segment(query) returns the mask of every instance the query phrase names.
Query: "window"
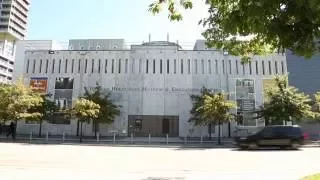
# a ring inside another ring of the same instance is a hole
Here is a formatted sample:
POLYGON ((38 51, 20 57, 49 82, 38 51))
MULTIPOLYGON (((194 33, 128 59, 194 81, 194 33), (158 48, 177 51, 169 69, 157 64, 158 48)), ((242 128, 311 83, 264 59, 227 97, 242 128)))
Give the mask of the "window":
POLYGON ((242 64, 243 74, 244 76, 246 74, 245 69, 245 64, 242 64))
POLYGON ((155 59, 153 59, 153 73, 154 75, 156 70, 155 67, 155 59))
POLYGON ((164 60, 160 59, 160 74, 164 73, 163 72, 163 61, 164 60))
POLYGON ((128 59, 125 59, 125 73, 128 73, 128 59))
POLYGON ((197 60, 195 58, 194 63, 194 73, 197 74, 198 72, 197 71, 198 69, 197 64, 197 60))
POLYGON ((231 60, 229 60, 229 74, 232 74, 232 67, 231 60))
POLYGON ((101 59, 99 59, 98 62, 98 73, 101 73, 101 59))
POLYGON ((139 59, 139 73, 141 73, 142 69, 142 61, 143 60, 139 59))
POLYGON ((96 60, 92 59, 92 62, 91 73, 94 73, 94 61, 96 60))
POLYGON ((54 73, 55 67, 55 59, 53 59, 52 66, 52 73, 54 73))
POLYGON ((278 74, 278 64, 276 60, 275 65, 275 73, 278 74))
POLYGON ((183 74, 183 59, 181 59, 181 74, 183 74))
POLYGON ((188 61, 188 74, 191 74, 191 63, 189 58, 188 61))
POLYGON ((236 60, 236 61, 236 73, 239 74, 239 68, 238 65, 239 67, 238 60, 236 60))
POLYGON ((119 62, 118 67, 119 65, 118 70, 119 75, 121 72, 121 59, 119 59, 119 62))
POLYGON ((282 74, 285 74, 284 69, 284 62, 282 60, 281 65, 282 74))
POLYGON ((112 63, 111 67, 112 65, 111 70, 112 75, 114 72, 114 59, 112 59, 112 63))
POLYGON ((218 60, 215 60, 215 71, 217 75, 219 73, 218 68, 218 60))
POLYGON ((148 74, 149 65, 148 62, 149 62, 147 58, 146 63, 146 73, 148 74))
POLYGON ((67 67, 68 63, 68 59, 66 59, 65 64, 65 73, 67 73, 67 71, 68 65, 67 67))
POLYGON ((47 58, 46 63, 46 68, 45 73, 48 73, 48 69, 49 61, 47 58))
POLYGON ((201 68, 202 70, 201 69, 203 75, 204 73, 204 60, 202 58, 201 63, 201 68))
POLYGON ((32 73, 34 74, 35 73, 36 61, 37 60, 33 60, 33 68, 32 73))
POLYGON ((258 65, 258 61, 255 61, 256 69, 256 73, 258 76, 259 72, 258 65))
POLYGON ((87 73, 87 69, 88 61, 89 60, 85 59, 85 73, 87 73))
POLYGON ((59 59, 59 63, 58 72, 60 75, 61 71, 61 59, 59 59))
POLYGON ((174 60, 174 74, 178 73, 177 72, 176 69, 177 71, 177 63, 175 58, 174 60))
POLYGON ((222 60, 222 66, 223 74, 225 74, 225 62, 226 61, 222 60))
POLYGON ((42 73, 42 59, 40 59, 39 74, 40 73, 42 73))
POLYGON ((212 74, 212 71, 211 60, 208 60, 208 68, 209 74, 212 74))
POLYGON ((269 74, 271 75, 272 74, 271 65, 271 61, 268 61, 269 67, 269 74))
POLYGON ((265 65, 263 60, 262 63, 262 74, 265 75, 265 65))
POLYGON ((81 59, 79 59, 78 64, 78 73, 80 73, 81 67, 81 59))
POLYGON ((72 59, 71 74, 72 73, 74 73, 74 59, 72 59))
POLYGON ((108 65, 108 59, 105 59, 105 73, 107 73, 108 65))
POLYGON ((249 62, 249 72, 251 76, 252 74, 252 64, 253 63, 249 62))
POLYGON ((135 59, 132 59, 132 67, 131 72, 134 73, 135 73, 135 59))
POLYGON ((169 63, 170 63, 169 59, 168 58, 167 63, 167 74, 171 73, 170 72, 170 67, 169 69, 170 65, 169 63))

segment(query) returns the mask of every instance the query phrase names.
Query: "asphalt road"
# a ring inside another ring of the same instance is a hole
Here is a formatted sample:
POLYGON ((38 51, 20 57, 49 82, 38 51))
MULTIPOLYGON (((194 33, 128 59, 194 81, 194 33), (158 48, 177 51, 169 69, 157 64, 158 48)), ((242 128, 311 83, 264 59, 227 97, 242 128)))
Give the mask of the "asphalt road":
POLYGON ((17 144, 0 144, 0 180, 35 180, 39 179, 54 180, 68 180, 72 179, 81 180, 123 179, 130 180, 147 180, 151 179, 164 180, 170 179, 185 180, 193 179, 197 180, 204 179, 251 179, 258 180, 269 179, 294 180, 305 175, 320 172, 320 148, 305 148, 299 151, 281 150, 239 151, 232 149, 204 148, 189 148, 133 147, 88 146, 70 145, 39 145, 17 144))

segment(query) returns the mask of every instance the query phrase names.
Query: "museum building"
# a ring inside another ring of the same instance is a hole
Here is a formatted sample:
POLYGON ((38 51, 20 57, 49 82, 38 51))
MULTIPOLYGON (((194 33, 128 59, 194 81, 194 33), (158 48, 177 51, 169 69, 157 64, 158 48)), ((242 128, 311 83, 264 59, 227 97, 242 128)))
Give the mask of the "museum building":
MULTIPOLYGON (((286 56, 281 54, 274 54, 266 56, 254 56, 250 64, 242 65, 239 57, 231 56, 224 52, 207 48, 202 40, 197 41, 193 50, 184 50, 179 44, 167 41, 151 41, 126 48, 123 39, 114 39, 70 40, 68 50, 31 50, 25 52, 24 63, 24 75, 25 83, 44 92, 52 94, 52 99, 62 108, 72 106, 72 102, 84 93, 84 88, 94 88, 98 82, 105 90, 110 92, 114 103, 121 106, 121 114, 115 119, 113 124, 101 124, 99 132, 103 137, 115 132, 127 137, 133 134, 137 136, 164 136, 168 134, 173 137, 179 137, 192 136, 196 137, 208 135, 208 127, 195 127, 188 122, 192 105, 190 95, 199 94, 204 87, 214 91, 222 91, 229 94, 229 99, 237 102, 237 107, 233 112, 243 115, 243 120, 239 123, 232 121, 223 125, 221 135, 226 136, 232 136, 237 128, 248 128, 265 126, 264 120, 255 118, 255 110, 263 105, 264 95, 264 90, 270 83, 275 75, 287 75, 286 56)), ((59 115, 43 123, 43 133, 48 132, 53 135, 60 135, 64 133, 71 135, 79 134, 77 120, 71 120, 59 115)), ((38 133, 39 125, 35 122, 20 121, 16 130, 20 133, 38 133)), ((93 124, 84 124, 84 135, 94 135, 93 124)), ((218 135, 216 127, 212 129, 214 137, 218 135)))

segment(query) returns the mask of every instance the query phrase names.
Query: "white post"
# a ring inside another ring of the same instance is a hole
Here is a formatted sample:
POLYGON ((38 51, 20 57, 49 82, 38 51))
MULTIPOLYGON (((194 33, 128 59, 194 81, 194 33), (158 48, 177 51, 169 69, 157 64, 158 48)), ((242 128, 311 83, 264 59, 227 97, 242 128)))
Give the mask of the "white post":
POLYGON ((101 133, 97 132, 97 137, 96 138, 98 139, 96 139, 98 143, 100 140, 100 134, 101 133))
POLYGON ((166 138, 166 144, 168 144, 168 138, 169 138, 167 133, 166 138))
POLYGON ((32 139, 32 133, 31 131, 29 139, 31 143, 32 139))
POLYGON ((62 142, 66 141, 65 140, 65 133, 63 131, 62 138, 62 142))
POLYGON ((200 143, 203 144, 203 136, 201 135, 200 139, 200 143))
POLYGON ((184 144, 187 144, 187 136, 185 136, 184 139, 184 144))
POLYGON ((150 145, 151 141, 151 134, 149 134, 148 142, 150 145))
POLYGON ((116 133, 114 131, 113 136, 113 144, 115 144, 116 138, 116 133))
POLYGON ((131 133, 131 142, 133 145, 133 133, 131 133))
POLYGON ((46 141, 48 142, 49 139, 48 132, 46 134, 46 141))

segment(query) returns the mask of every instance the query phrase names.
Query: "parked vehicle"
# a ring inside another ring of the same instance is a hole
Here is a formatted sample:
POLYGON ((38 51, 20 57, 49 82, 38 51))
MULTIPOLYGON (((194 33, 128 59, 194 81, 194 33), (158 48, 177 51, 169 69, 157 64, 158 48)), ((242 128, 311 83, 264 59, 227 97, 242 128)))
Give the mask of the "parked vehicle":
POLYGON ((254 134, 250 135, 246 137, 237 137, 235 138, 235 142, 238 147, 242 149, 256 149, 260 147, 273 147, 288 148, 297 149, 302 145, 304 144, 307 137, 303 132, 300 126, 295 126, 297 125, 291 126, 278 125, 276 126, 267 126, 258 132, 254 134))

